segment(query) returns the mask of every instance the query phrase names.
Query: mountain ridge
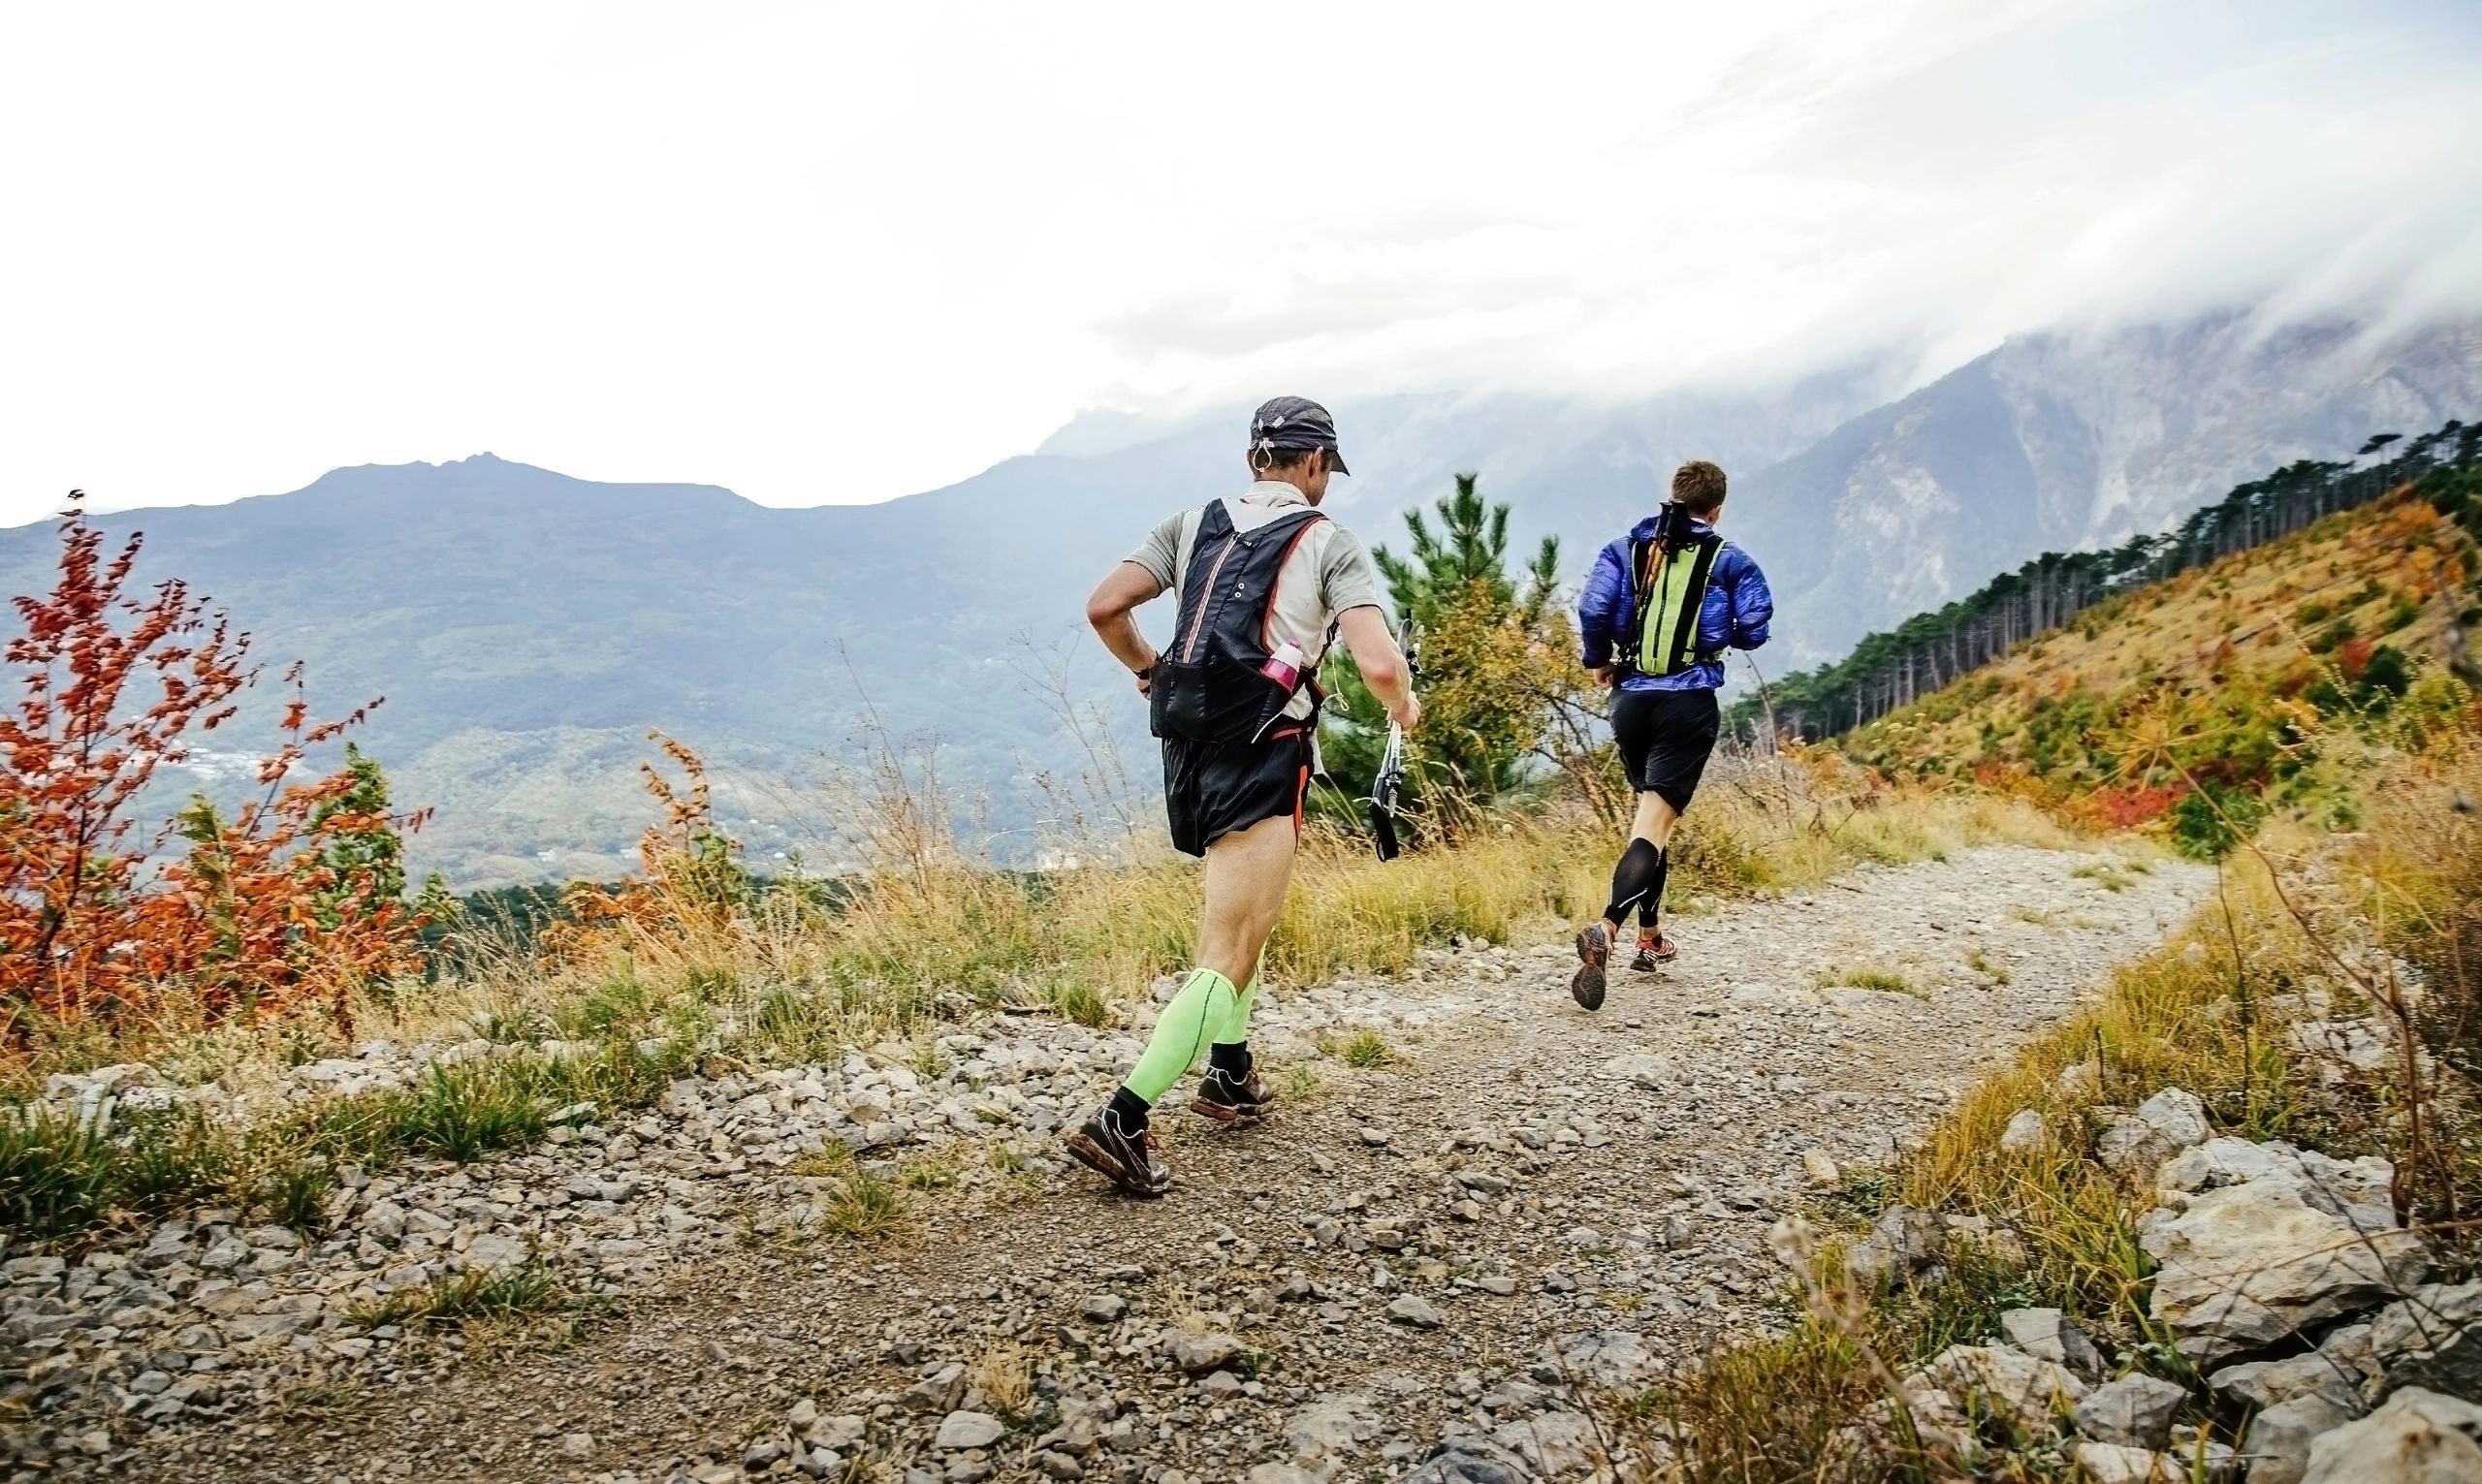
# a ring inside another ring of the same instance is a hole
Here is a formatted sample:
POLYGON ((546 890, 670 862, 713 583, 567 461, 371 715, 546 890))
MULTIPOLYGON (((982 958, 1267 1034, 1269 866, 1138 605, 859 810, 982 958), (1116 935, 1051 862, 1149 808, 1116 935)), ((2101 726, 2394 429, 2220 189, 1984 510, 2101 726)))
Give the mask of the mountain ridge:
MULTIPOLYGON (((988 799, 995 829, 1023 832, 1042 815, 1037 774, 1073 777, 1085 763, 1039 674, 1056 666, 1060 692, 1096 708, 1140 778, 1149 767, 1141 710, 1078 619, 1085 589, 1166 512, 1228 491, 1248 476, 1226 423, 1202 415, 1159 435, 1091 453, 1028 453, 939 489, 870 505, 768 508, 716 485, 587 481, 487 453, 450 461, 342 467, 286 494, 96 515, 107 532, 147 531, 140 582, 178 574, 258 634, 263 657, 306 660, 315 701, 389 696, 365 737, 407 799, 442 805, 417 854, 467 884, 621 870, 648 814, 635 780, 650 727, 683 738, 716 763, 722 803, 763 865, 780 850, 835 857, 824 810, 792 797, 877 725, 902 745, 937 740, 942 774, 988 799)), ((1714 457, 1735 472, 1727 533, 1756 553, 1779 588, 1777 670, 1815 659, 2057 544, 2046 532, 2210 498, 2275 464, 2266 451, 2370 434, 2380 410, 2482 391, 2482 330, 2456 326, 2354 363, 2327 341, 2246 344, 2231 321, 2169 334, 2016 340, 1892 402, 1875 400, 1881 378, 1858 368, 1745 395, 1689 392, 1610 404, 1520 394, 1407 394, 1345 406, 1346 448, 1363 477, 1338 483, 1329 510, 1373 545, 1402 543, 1396 514, 1446 492, 1452 472, 1480 468, 1486 496, 1512 503, 1515 545, 1558 534, 1572 579, 1609 534, 1643 513, 1679 458, 1714 457), (2071 496, 2102 489, 2111 469, 2137 470, 2142 495, 2099 516, 2071 496), (2189 437, 2164 478, 2146 484, 2142 451, 2189 437), (2251 390, 2294 382, 2271 413, 2253 417, 2251 390), (2206 393, 2195 405, 2153 406, 2186 377, 2206 393)), ((0 575, 16 592, 48 588, 55 548, 44 522, 0 533, 0 575)))

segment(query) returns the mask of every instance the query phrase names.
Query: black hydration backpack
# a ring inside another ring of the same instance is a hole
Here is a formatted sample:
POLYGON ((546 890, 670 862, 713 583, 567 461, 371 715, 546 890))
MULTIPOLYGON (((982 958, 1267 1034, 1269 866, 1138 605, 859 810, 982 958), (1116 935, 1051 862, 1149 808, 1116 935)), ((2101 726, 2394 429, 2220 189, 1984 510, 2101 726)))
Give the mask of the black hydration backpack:
POLYGON ((1653 538, 1630 544, 1631 588, 1627 618, 1616 649, 1624 664, 1639 674, 1656 677, 1675 675, 1714 655, 1697 648, 1700 616, 1722 539, 1710 530, 1702 535, 1692 530, 1687 507, 1675 502, 1666 502, 1653 538))
POLYGON ((1236 530, 1222 499, 1205 506, 1179 590, 1179 616, 1171 647, 1160 655, 1150 685, 1150 726, 1155 736, 1223 742, 1256 741, 1280 717, 1297 690, 1307 686, 1316 703, 1323 697, 1305 658, 1297 684, 1289 689, 1260 673, 1275 647, 1270 632, 1276 583, 1287 559, 1307 530, 1325 517, 1312 508, 1290 513, 1246 533, 1236 530))

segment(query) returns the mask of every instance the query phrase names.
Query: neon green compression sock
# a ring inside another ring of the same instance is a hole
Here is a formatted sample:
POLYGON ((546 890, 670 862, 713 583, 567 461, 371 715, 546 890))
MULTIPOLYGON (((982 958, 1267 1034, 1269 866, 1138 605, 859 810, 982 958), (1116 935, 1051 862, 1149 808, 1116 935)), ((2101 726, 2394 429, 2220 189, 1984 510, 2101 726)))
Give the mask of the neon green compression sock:
POLYGON ((1250 1018, 1263 975, 1263 956, 1248 984, 1235 997, 1229 1012, 1223 1022, 1210 1028, 1210 1042, 1214 1047, 1246 1043, 1250 1018))
POLYGON ((1194 1064, 1209 1046, 1211 1028, 1231 1023, 1237 997, 1232 982, 1211 969, 1195 968, 1163 1011, 1144 1051, 1123 1086, 1152 1106, 1194 1064))

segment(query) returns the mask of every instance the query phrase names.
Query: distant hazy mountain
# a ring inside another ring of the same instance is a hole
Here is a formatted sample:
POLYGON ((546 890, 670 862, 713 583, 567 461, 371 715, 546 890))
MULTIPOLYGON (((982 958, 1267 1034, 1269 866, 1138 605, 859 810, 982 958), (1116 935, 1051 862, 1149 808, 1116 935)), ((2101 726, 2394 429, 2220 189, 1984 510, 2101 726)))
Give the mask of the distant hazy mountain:
MULTIPOLYGON (((720 766, 727 810, 763 859, 780 848, 839 859, 814 792, 822 758, 853 763, 866 704, 900 741, 938 739, 943 778, 985 794, 1002 847, 1030 853, 1047 807, 1034 774, 1074 774, 1086 758, 1030 677, 1057 653, 1070 693, 1105 709, 1141 790, 1155 766, 1137 701, 1078 618, 1084 591, 1161 516, 1241 485, 1243 409, 1164 424, 1112 414, 1083 416, 1044 447, 952 487, 874 506, 766 510, 716 487, 593 484, 485 455, 452 463, 343 468, 287 495, 104 517, 108 528, 148 533, 141 581, 176 573, 232 610, 272 661, 303 657, 324 710, 388 696, 364 737, 407 799, 440 806, 420 852, 466 884, 619 870, 648 815, 633 769, 652 726, 690 742, 720 766)), ((1606 406, 1558 397, 1426 395, 1336 404, 1355 478, 1339 484, 1330 511, 1374 542, 1402 542, 1398 511, 1446 491, 1454 471, 1479 468, 1487 494, 1515 504, 1518 540, 1559 533, 1573 582, 1599 544, 1651 505, 1672 463, 1702 454, 1734 473, 1729 531, 1761 556, 1782 595, 1774 668, 1837 652, 1861 633, 1955 595, 2043 549, 2110 539, 2163 521, 2293 457, 2339 457, 2379 427, 2426 426, 2482 406, 2482 336, 2471 326, 2371 349, 2338 332, 2294 332, 2263 342, 2217 321, 2176 330, 2019 340, 1892 404, 1879 373, 1863 367, 1766 393, 1684 394, 1606 406)), ((13 593, 47 587, 53 539, 41 525, 0 533, 0 581, 13 593)))
POLYGON ((2301 458, 2344 458, 2373 431, 2410 431, 2482 414, 2482 326, 2472 323, 2379 340, 2342 325, 2263 331, 2243 317, 2220 317, 2173 328, 2149 327, 2090 335, 2024 335, 1894 402, 1859 416, 1799 455, 1734 484, 1730 532, 1761 555, 1788 616, 1776 667, 1838 656, 1864 633, 1955 599, 2039 552, 2100 546, 2165 525, 2232 488, 2301 458))
MULTIPOLYGON (((1165 514, 1245 485, 1241 413, 1194 421, 1130 444, 1098 435, 1093 452, 1015 458, 957 486, 875 506, 769 510, 715 487, 596 484, 484 455, 449 463, 340 468, 301 490, 220 505, 103 516, 108 530, 146 532, 140 583, 176 573, 234 612, 270 660, 304 659, 323 710, 385 695, 362 740, 388 768, 402 799, 440 806, 418 851, 464 884, 620 870, 650 815, 634 771, 652 726, 689 742, 720 768, 728 811, 763 859, 780 848, 839 859, 814 784, 828 759, 853 763, 867 711, 908 747, 935 740, 943 779, 987 796, 1002 848, 1030 850, 1045 806, 1034 774, 1081 769, 1087 757, 1043 698, 1040 675, 1060 655, 1071 692, 1105 708, 1142 787, 1155 765, 1138 702, 1081 622, 1084 593, 1165 514)), ((1340 407, 1358 479, 1339 483, 1330 509, 1376 540, 1401 539, 1392 511, 1445 491, 1455 469, 1482 467, 1493 494, 1516 501, 1528 529, 1594 530, 1624 518, 1673 461, 1702 452, 1752 467, 1793 452, 1873 399, 1858 374, 1747 397, 1680 396, 1612 408, 1504 397, 1397 397, 1340 407)), ((48 587, 55 544, 47 525, 0 532, 0 580, 11 593, 48 587)), ((212 739, 223 749, 254 745, 266 733, 239 726, 212 739)))

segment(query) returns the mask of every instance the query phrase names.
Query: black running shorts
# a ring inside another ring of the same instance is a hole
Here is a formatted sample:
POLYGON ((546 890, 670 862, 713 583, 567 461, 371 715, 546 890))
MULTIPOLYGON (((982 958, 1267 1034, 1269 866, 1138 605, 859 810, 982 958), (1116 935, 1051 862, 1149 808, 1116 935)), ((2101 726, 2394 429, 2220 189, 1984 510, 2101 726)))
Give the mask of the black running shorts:
POLYGON ((1719 735, 1720 712, 1715 691, 1702 688, 1690 690, 1616 691, 1610 710, 1611 725, 1628 778, 1635 790, 1658 794, 1678 814, 1686 811, 1719 735))
POLYGON ((1306 727, 1294 726, 1255 742, 1216 742, 1181 738, 1162 739, 1167 814, 1172 843, 1182 852, 1200 857, 1217 838, 1274 817, 1290 816, 1297 832, 1312 766, 1311 735, 1306 727))

